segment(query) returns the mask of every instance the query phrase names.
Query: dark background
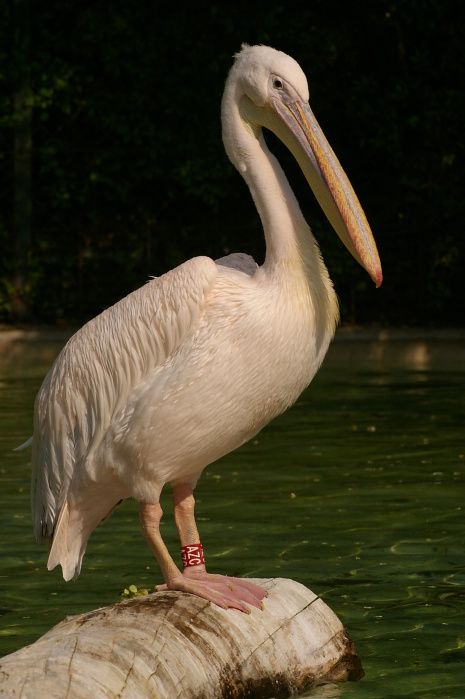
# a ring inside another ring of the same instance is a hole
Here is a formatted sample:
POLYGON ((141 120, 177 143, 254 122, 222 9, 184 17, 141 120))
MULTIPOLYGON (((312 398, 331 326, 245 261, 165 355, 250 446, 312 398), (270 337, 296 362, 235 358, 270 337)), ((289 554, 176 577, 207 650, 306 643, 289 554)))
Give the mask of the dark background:
POLYGON ((246 187, 224 153, 218 116, 225 77, 242 42, 269 44, 292 55, 308 74, 312 108, 351 180, 371 224, 383 263, 385 283, 378 291, 346 251, 326 221, 293 159, 270 134, 267 140, 280 159, 320 245, 341 302, 343 322, 400 326, 456 326, 465 324, 465 303, 462 289, 465 245, 464 224, 464 75, 465 25, 462 4, 448 0, 359 0, 355 1, 315 0, 274 3, 261 0, 231 3, 53 0, 11 0, 3 5, 0 30, 0 320, 9 323, 75 323, 87 320, 147 280, 199 253, 214 257, 238 250, 253 254, 260 264, 264 255, 263 231, 246 187))

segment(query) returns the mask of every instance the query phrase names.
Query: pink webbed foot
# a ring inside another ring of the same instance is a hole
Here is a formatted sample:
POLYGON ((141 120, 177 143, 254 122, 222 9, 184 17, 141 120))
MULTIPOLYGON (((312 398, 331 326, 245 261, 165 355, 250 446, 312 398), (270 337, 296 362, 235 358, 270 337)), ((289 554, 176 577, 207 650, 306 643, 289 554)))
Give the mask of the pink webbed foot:
POLYGON ((214 574, 210 574, 203 570, 187 568, 183 574, 170 580, 168 584, 156 586, 157 591, 168 590, 177 590, 193 594, 213 603, 225 609, 233 608, 250 614, 250 605, 263 610, 263 598, 267 596, 267 590, 244 579, 214 574))

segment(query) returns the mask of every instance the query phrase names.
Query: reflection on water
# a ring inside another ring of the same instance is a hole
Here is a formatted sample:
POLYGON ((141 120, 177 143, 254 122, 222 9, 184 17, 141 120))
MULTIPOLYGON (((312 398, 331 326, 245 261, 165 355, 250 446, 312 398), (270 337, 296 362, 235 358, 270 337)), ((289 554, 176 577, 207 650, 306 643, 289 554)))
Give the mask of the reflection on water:
MULTIPOLYGON (((333 348, 316 380, 295 407, 276 420, 251 443, 206 469, 197 489, 199 525, 210 570, 238 575, 292 577, 321 595, 349 629, 367 673, 361 682, 317 689, 308 695, 317 699, 411 697, 462 698, 465 690, 465 523, 464 364, 427 352, 428 361, 417 363, 374 353, 342 342, 333 348)), ((0 576, 1 608, 0 655, 32 642, 63 617, 117 601, 122 590, 130 584, 148 588, 160 580, 157 567, 140 534, 135 504, 129 501, 92 535, 79 580, 64 584, 58 569, 46 572, 46 551, 34 545, 29 510, 29 453, 11 451, 30 436, 33 399, 49 363, 33 363, 30 357, 0 366, 0 525, 2 530, 0 576)), ((178 545, 167 488, 162 505, 166 513, 162 534, 173 553, 178 545)))

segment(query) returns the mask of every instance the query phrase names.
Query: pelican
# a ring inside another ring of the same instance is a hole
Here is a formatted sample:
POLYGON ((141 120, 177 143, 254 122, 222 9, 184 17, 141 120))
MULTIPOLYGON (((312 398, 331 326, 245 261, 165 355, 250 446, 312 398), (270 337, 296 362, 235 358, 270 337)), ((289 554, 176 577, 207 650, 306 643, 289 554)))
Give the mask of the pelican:
POLYGON ((222 137, 227 155, 248 184, 263 226, 267 250, 262 267, 246 254, 232 254, 215 261, 199 256, 152 280, 86 324, 69 340, 44 380, 35 400, 31 499, 35 538, 50 540, 48 570, 60 564, 65 581, 78 577, 90 533, 122 500, 131 497, 138 501, 142 533, 158 562, 165 582, 157 587, 195 594, 219 606, 249 612, 251 606, 263 608, 264 590, 245 580, 207 573, 194 513, 194 488, 205 467, 251 439, 263 426, 294 403, 320 367, 338 322, 338 302, 317 245, 279 163, 267 148, 262 129, 272 130, 294 155, 324 212, 343 243, 379 287, 383 276, 373 235, 353 189, 311 111, 306 77, 294 58, 267 46, 243 46, 236 57, 226 82, 222 104, 222 137), (160 494, 165 484, 172 485, 174 516, 181 544, 182 572, 169 553, 160 534, 160 494))

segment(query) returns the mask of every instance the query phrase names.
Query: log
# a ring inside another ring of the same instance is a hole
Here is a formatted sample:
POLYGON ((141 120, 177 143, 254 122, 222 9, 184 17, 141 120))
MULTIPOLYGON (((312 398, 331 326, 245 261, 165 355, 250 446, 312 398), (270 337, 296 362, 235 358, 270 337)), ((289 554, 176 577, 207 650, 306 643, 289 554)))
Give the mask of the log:
POLYGON ((364 674, 352 642, 338 618, 319 597, 296 581, 278 578, 253 580, 268 590, 264 611, 253 609, 250 615, 233 610, 224 610, 192 595, 169 591, 150 594, 65 619, 33 644, 0 660, 0 697, 28 699, 132 699, 152 697, 158 699, 211 699, 249 697, 287 697, 320 684, 359 679, 364 674))

